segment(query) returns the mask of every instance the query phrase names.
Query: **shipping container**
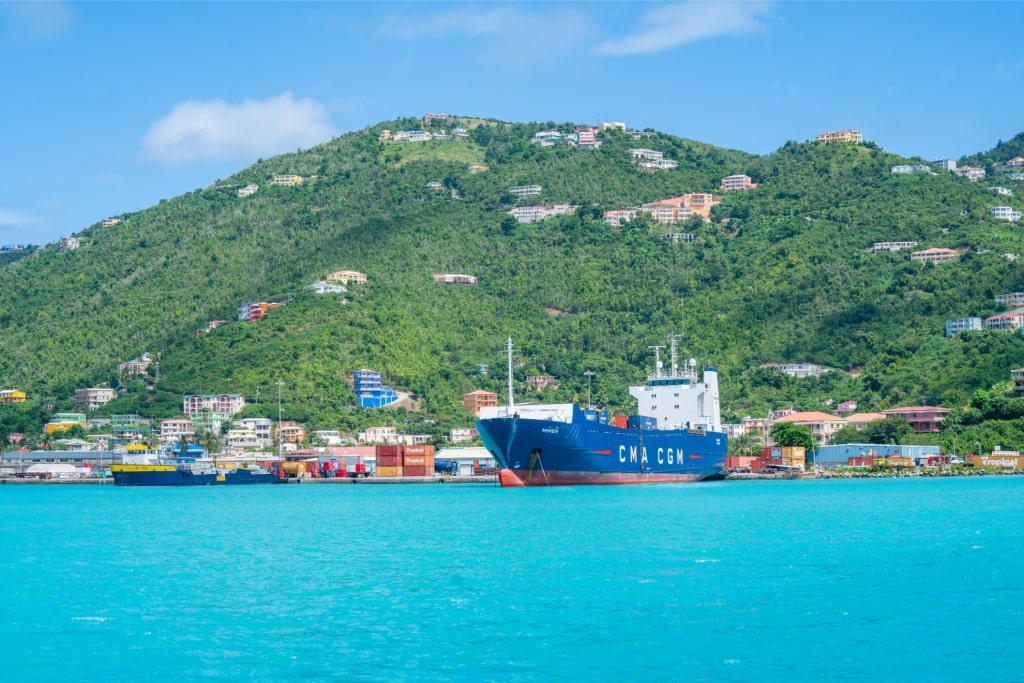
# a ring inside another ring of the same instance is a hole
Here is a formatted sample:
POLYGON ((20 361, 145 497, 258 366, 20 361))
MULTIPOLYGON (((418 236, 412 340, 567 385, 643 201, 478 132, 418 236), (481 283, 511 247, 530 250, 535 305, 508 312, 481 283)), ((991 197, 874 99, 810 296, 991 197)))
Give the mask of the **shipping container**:
POLYGON ((376 456, 396 456, 400 457, 402 453, 402 447, 398 445, 380 445, 375 447, 375 452, 376 456))
POLYGON ((415 466, 405 466, 403 469, 403 476, 410 477, 414 476, 418 477, 422 477, 430 475, 433 475, 433 467, 428 471, 426 467, 421 465, 415 466))
POLYGON ((613 419, 613 426, 624 429, 628 428, 628 417, 624 415, 616 415, 613 419))
POLYGON ((876 459, 872 456, 854 456, 847 459, 847 465, 851 467, 873 467, 876 459))
POLYGON ((907 457, 892 456, 888 457, 875 459, 875 465, 882 467, 892 467, 896 468, 909 467, 914 467, 914 459, 907 457))
POLYGON ((1024 456, 1018 455, 1011 455, 994 454, 990 455, 977 455, 970 457, 975 466, 992 467, 997 467, 1011 469, 1024 469, 1024 456))
POLYGON ((395 455, 377 455, 377 467, 399 467, 403 464, 401 456, 395 455))
POLYGON ((380 466, 378 465, 375 472, 377 477, 402 477, 403 468, 396 466, 380 466))
POLYGON ((402 447, 402 452, 404 456, 423 456, 428 455, 433 456, 436 448, 430 444, 423 444, 421 445, 407 445, 402 447))
POLYGON ((893 456, 900 457, 908 457, 914 460, 919 460, 924 457, 940 455, 940 446, 868 444, 842 444, 836 445, 820 446, 810 453, 808 459, 818 465, 826 467, 833 467, 839 465, 845 465, 850 457, 873 457, 877 458, 893 456))
POLYGON ((432 471, 434 464, 434 455, 407 456, 404 457, 403 466, 407 467, 412 466, 420 466, 425 467, 432 471))
POLYGON ((801 446, 792 446, 788 447, 781 447, 781 457, 784 459, 788 458, 801 461, 805 461, 806 453, 805 448, 801 446))
POLYGON ((636 415, 628 415, 627 425, 629 429, 641 430, 645 430, 649 431, 657 428, 657 419, 653 417, 636 415))

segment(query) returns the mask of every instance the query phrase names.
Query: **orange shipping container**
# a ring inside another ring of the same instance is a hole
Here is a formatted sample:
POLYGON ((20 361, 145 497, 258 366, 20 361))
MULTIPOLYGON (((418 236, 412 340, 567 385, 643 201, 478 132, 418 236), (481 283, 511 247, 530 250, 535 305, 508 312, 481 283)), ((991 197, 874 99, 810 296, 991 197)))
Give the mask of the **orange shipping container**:
POLYGON ((619 428, 626 429, 628 426, 628 416, 624 415, 618 415, 613 417, 613 425, 619 428))
POLYGON ((377 455, 377 463, 378 467, 384 466, 385 467, 400 467, 402 464, 402 460, 400 456, 396 455, 377 455))
POLYGON ((378 466, 376 469, 376 476, 381 477, 401 477, 403 474, 403 467, 387 466, 378 466))
POLYGON ((428 455, 433 456, 435 447, 429 444, 423 444, 419 445, 407 445, 403 447, 403 454, 406 456, 424 456, 428 455))
POLYGON ((1016 455, 994 455, 974 455, 972 460, 976 466, 997 467, 1012 469, 1024 469, 1024 456, 1016 455))

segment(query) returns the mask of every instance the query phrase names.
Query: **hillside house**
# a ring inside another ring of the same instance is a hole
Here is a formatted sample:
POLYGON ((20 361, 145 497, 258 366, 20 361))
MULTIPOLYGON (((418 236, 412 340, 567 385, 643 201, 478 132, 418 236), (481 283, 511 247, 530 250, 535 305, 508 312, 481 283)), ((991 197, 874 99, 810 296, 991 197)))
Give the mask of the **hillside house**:
POLYGON ((268 310, 274 308, 282 306, 277 302, 248 302, 243 304, 239 307, 238 320, 244 322, 250 322, 254 323, 262 320, 268 310))
POLYGON ((330 274, 325 278, 326 282, 334 284, 340 284, 344 285, 351 284, 364 284, 368 282, 368 278, 365 274, 352 270, 341 270, 330 274))
POLYGON ((776 370, 795 378, 816 377, 830 371, 830 369, 813 363, 788 363, 766 362, 759 365, 760 368, 776 370))
POLYGON ((862 131, 849 129, 822 133, 816 136, 816 143, 820 144, 839 143, 862 143, 862 131))
POLYGON ((946 408, 930 406, 914 406, 897 408, 881 411, 886 416, 896 416, 906 419, 915 433, 936 433, 941 431, 942 424, 949 412, 946 408))
POLYGON ((462 401, 468 411, 476 417, 479 417, 481 408, 488 407, 494 407, 498 405, 498 397, 495 393, 482 390, 477 390, 466 394, 462 396, 462 401))
POLYGON ((1024 157, 1015 157, 1015 158, 1008 160, 1005 165, 1010 168, 1020 168, 1024 167, 1024 157))
POLYGON ((472 440, 478 438, 479 435, 477 430, 473 428, 452 428, 447 435, 447 441, 450 443, 460 443, 472 440))
POLYGON ((183 400, 183 414, 192 416, 204 411, 226 415, 234 415, 245 408, 245 397, 239 394, 205 394, 203 395, 184 395, 183 400))
POLYGON ((26 393, 20 390, 12 389, 0 390, 0 404, 24 403, 27 397, 26 393))
POLYGON ((558 385, 557 381, 553 376, 547 375, 541 375, 537 376, 528 376, 527 381, 535 390, 542 391, 549 388, 552 389, 557 389, 558 385))
POLYGON ((135 377, 141 377, 146 375, 148 368, 155 360, 147 353, 144 353, 138 358, 124 363, 118 364, 117 369, 118 375, 125 380, 135 377))
POLYGON ((238 426, 255 434, 264 446, 271 444, 273 439, 272 434, 272 430, 273 422, 268 418, 244 418, 237 422, 238 426))
POLYGON ((87 422, 85 415, 80 413, 55 413, 45 426, 45 431, 48 435, 60 431, 66 431, 76 426, 86 428, 87 422))
POLYGON ((819 445, 827 444, 835 433, 846 426, 846 420, 837 416, 817 411, 810 411, 806 412, 796 412, 776 419, 774 423, 790 423, 801 426, 805 426, 811 429, 812 436, 819 445))
POLYGON ((909 248, 917 247, 918 242, 914 241, 893 241, 891 242, 875 242, 871 249, 871 253, 890 252, 894 252, 909 248))
POLYGON ((626 124, 623 122, 600 122, 599 125, 599 131, 614 130, 619 130, 625 132, 627 128, 626 124))
POLYGON ((436 282, 447 284, 464 284, 475 285, 478 279, 474 276, 463 274, 441 273, 434 273, 433 277, 436 282))
POLYGON ((986 173, 984 169, 980 167, 965 166, 952 169, 952 172, 962 177, 965 177, 972 181, 977 181, 985 177, 986 173))
POLYGON ((117 394, 116 390, 109 388, 84 388, 75 390, 75 402, 80 406, 88 410, 94 410, 104 405, 111 400, 115 398, 117 394))
POLYGON ((109 217, 101 222, 101 227, 108 228, 106 227, 111 227, 122 222, 122 217, 109 217))
POLYGON ((627 150, 633 160, 642 159, 652 161, 661 160, 663 157, 663 153, 655 150, 643 148, 636 148, 627 150))
POLYGON ((277 427, 276 433, 280 443, 285 443, 300 444, 305 438, 305 431, 302 426, 293 421, 281 421, 277 427))
POLYGON ((1014 209, 1008 206, 1000 206, 991 209, 992 218, 1014 222, 1019 222, 1022 216, 1022 212, 1014 209))
POLYGON ((839 403, 835 410, 836 415, 844 418, 851 414, 855 413, 859 404, 855 401, 850 400, 839 403))
POLYGON ((979 317, 966 317, 968 318, 949 319, 945 321, 945 337, 953 337, 964 331, 983 330, 983 320, 979 317))
POLYGON ((488 167, 483 165, 475 164, 469 166, 468 169, 469 173, 475 174, 487 171, 488 167))
POLYGON ((542 186, 538 185, 526 185, 522 186, 516 186, 508 188, 507 192, 516 197, 520 198, 539 195, 542 191, 542 186))
POLYGON ((383 129, 380 133, 378 137, 379 141, 388 141, 392 139, 392 132, 388 129, 383 129))
POLYGON ((996 194, 1003 196, 1013 196, 1013 192, 1011 189, 999 186, 996 186, 988 188, 996 194))
POLYGON ((587 130, 581 129, 577 134, 577 146, 581 149, 596 149, 600 144, 600 142, 596 140, 595 132, 591 129, 587 130))
POLYGON ((396 391, 391 387, 382 384, 382 377, 380 372, 367 369, 357 370, 353 375, 354 385, 354 392, 357 398, 357 402, 360 407, 365 409, 385 407, 398 401, 399 397, 396 391))
POLYGON ((297 186, 303 184, 303 179, 301 176, 292 174, 287 174, 283 175, 276 175, 271 179, 270 184, 280 186, 297 186))
POLYGON ((721 189, 725 191, 755 189, 758 185, 752 182, 752 179, 746 175, 731 175, 721 179, 721 189))
POLYGON ((441 183, 436 181, 430 181, 425 186, 426 189, 434 191, 441 191, 445 190, 445 186, 441 183))
POLYGON ((249 184, 244 187, 237 190, 237 196, 241 198, 250 196, 254 194, 259 190, 259 186, 255 184, 249 184))
POLYGON ((74 237, 62 237, 59 242, 59 251, 65 252, 77 249, 81 246, 80 240, 74 237))
POLYGON ((869 423, 883 420, 887 417, 881 413, 855 413, 846 417, 846 425, 852 427, 858 431, 862 431, 869 423))
POLYGON ((658 224, 672 224, 687 220, 693 217, 695 213, 693 209, 687 206, 657 206, 649 208, 644 206, 645 212, 649 213, 652 222, 658 224))
POLYGON ((958 259, 959 253, 953 249, 943 248, 932 248, 911 253, 911 259, 918 262, 938 264, 958 259))
POLYGON ((671 170, 678 167, 678 162, 674 160, 664 159, 660 159, 653 161, 644 161, 637 164, 638 167, 660 170, 671 170))
POLYGON ((1019 328, 1024 326, 1024 313, 1020 309, 997 315, 984 319, 984 329, 991 331, 1014 331, 1019 328))
POLYGON ((665 233, 662 238, 666 241, 674 243, 693 243, 696 241, 697 237, 695 233, 665 233))
POLYGON ((380 426, 378 427, 369 427, 363 432, 357 433, 357 440, 362 443, 372 443, 397 444, 399 440, 396 428, 391 426, 380 426))
POLYGON ((348 290, 343 285, 330 283, 323 281, 318 281, 308 286, 311 289, 317 294, 322 294, 343 293, 348 290))
POLYGON ((183 440, 191 441, 195 435, 195 426, 191 420, 179 418, 171 418, 160 421, 160 427, 159 438, 162 443, 171 443, 180 442, 183 440))
POLYGON ((909 174, 921 172, 928 173, 932 172, 931 167, 926 165, 899 165, 891 167, 891 174, 909 174))
POLYGON ((957 161, 950 159, 938 159, 934 162, 940 169, 950 171, 955 171, 957 167, 957 161))
POLYGON ((634 209, 624 209, 620 210, 612 210, 604 212, 603 217, 604 222, 613 226, 618 227, 625 223, 631 222, 636 219, 641 211, 634 209))
POLYGON ((1020 307, 1024 306, 1024 292, 1014 292, 1014 293, 998 295, 994 296, 995 303, 1012 307, 1020 307))

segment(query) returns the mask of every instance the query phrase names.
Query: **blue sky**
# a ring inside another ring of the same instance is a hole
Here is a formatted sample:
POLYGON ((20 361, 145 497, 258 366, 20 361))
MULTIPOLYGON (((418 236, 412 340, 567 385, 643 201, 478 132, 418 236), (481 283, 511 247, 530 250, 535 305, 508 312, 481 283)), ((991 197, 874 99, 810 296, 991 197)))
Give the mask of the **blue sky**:
POLYGON ((823 131, 854 127, 886 149, 905 156, 956 157, 984 150, 1024 130, 1024 53, 1019 49, 1024 2, 574 2, 570 3, 100 2, 0 2, 0 244, 47 244, 110 216, 139 209, 210 184, 262 158, 307 147, 384 120, 435 112, 523 121, 624 122, 730 148, 766 155, 790 140, 808 140, 823 131))

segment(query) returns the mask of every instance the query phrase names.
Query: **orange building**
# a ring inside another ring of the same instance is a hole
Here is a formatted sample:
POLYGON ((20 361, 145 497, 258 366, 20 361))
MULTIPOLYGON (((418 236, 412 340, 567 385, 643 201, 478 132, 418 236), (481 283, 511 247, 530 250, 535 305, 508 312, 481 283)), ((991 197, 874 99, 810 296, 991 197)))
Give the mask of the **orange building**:
POLYGON ((474 416, 479 417, 481 408, 486 407, 496 407, 498 399, 497 394, 482 390, 478 390, 464 395, 462 398, 463 403, 466 407, 474 416))

